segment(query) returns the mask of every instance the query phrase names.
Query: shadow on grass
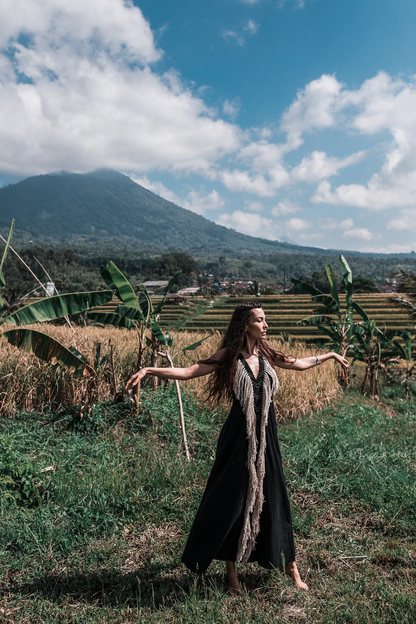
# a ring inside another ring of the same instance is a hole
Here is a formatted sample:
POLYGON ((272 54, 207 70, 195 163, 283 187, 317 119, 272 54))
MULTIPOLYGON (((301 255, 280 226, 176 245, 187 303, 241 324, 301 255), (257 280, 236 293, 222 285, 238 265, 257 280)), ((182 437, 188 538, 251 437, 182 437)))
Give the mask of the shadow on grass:
MULTIPOLYGON (((123 606, 148 608, 155 610, 161 607, 170 607, 176 604, 184 604, 192 597, 203 599, 216 594, 226 596, 225 575, 215 572, 200 577, 175 566, 152 565, 126 574, 104 569, 94 573, 75 572, 71 574, 49 574, 41 576, 32 583, 21 584, 10 587, 10 593, 20 597, 39 595, 58 605, 69 601, 93 604, 97 606, 116 607, 123 606)), ((267 587, 271 580, 271 573, 259 570, 240 575, 243 592, 267 587)))
POLYGON ((24 596, 40 595, 49 600, 59 604, 69 598, 75 602, 89 603, 102 606, 158 607, 160 605, 168 605, 185 600, 193 590, 198 590, 201 584, 199 579, 177 568, 170 568, 154 565, 124 574, 120 571, 103 569, 96 572, 86 573, 80 571, 67 574, 44 574, 31 583, 20 584, 10 588, 11 592, 24 596))

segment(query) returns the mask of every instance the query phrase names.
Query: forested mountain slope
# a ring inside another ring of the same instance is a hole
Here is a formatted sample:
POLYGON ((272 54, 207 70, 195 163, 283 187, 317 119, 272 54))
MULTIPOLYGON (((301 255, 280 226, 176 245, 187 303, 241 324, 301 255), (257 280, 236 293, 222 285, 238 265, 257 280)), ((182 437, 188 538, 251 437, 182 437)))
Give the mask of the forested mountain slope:
POLYGON ((129 177, 114 171, 100 170, 89 174, 60 173, 32 177, 0 189, 0 229, 4 231, 9 227, 12 218, 16 219, 15 243, 19 241, 57 246, 103 245, 132 246, 153 253, 180 250, 196 255, 222 254, 235 257, 245 254, 306 254, 333 255, 340 251, 299 246, 251 237, 216 224, 203 217, 163 199, 132 181, 129 177))

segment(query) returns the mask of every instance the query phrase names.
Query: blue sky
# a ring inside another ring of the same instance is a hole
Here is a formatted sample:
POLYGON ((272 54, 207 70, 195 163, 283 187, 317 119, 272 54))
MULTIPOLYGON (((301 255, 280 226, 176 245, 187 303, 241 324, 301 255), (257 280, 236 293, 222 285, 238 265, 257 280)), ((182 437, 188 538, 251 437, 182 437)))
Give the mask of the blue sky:
POLYGON ((416 251, 416 48, 414 41, 416 2, 408 0, 215 0, 206 3, 193 0, 134 0, 134 4, 120 0, 13 0, 0 0, 3 15, 0 24, 0 179, 3 183, 58 170, 85 172, 104 166, 116 169, 155 192, 218 223, 255 236, 329 248, 391 252, 416 251))

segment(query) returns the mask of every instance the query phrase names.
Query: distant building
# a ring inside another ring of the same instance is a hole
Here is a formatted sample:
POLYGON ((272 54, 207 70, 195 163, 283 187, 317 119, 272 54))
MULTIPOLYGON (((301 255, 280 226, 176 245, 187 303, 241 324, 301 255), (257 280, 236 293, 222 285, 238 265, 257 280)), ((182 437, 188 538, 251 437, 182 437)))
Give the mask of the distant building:
POLYGON ((53 282, 47 282, 45 286, 47 295, 48 297, 56 295, 55 294, 55 286, 53 282))
POLYGON ((197 294, 200 290, 201 288, 198 286, 194 287, 190 287, 182 289, 178 291, 178 295, 184 296, 184 297, 188 296, 192 296, 197 294))
POLYGON ((168 280, 159 280, 155 281, 147 281, 142 284, 148 289, 151 288, 163 288, 167 286, 169 282, 168 280))

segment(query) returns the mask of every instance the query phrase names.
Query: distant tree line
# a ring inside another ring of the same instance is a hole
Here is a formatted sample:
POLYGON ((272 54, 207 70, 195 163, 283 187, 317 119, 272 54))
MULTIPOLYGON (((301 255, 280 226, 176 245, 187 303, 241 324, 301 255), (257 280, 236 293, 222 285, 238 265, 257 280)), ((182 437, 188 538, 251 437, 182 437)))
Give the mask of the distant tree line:
MULTIPOLYGON (((204 283, 209 275, 216 281, 226 278, 240 280, 244 279, 261 281, 264 286, 268 284, 282 284, 286 275, 286 285, 290 287, 290 278, 294 277, 311 284, 323 291, 328 285, 324 269, 325 265, 334 261, 332 256, 289 254, 268 254, 237 257, 218 255, 194 257, 188 253, 176 251, 160 254, 140 253, 137 249, 114 247, 108 249, 97 246, 89 246, 88 252, 74 251, 70 249, 42 246, 20 249, 20 255, 42 282, 48 281, 41 264, 47 270, 61 293, 94 290, 105 287, 98 269, 112 259, 133 285, 148 280, 164 280, 181 271, 175 290, 197 283, 204 283)), ((377 283, 382 283, 391 272, 402 270, 416 271, 416 259, 386 259, 352 256, 347 258, 353 272, 355 292, 377 292, 377 283)), ((14 254, 10 253, 6 261, 5 270, 7 286, 4 292, 5 299, 13 303, 37 287, 35 279, 14 254)))

